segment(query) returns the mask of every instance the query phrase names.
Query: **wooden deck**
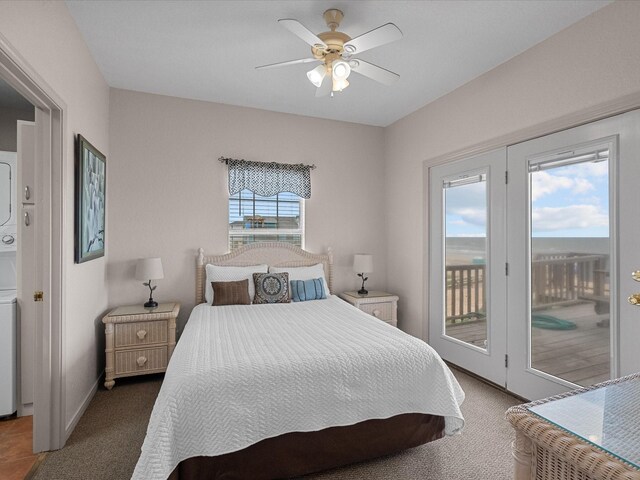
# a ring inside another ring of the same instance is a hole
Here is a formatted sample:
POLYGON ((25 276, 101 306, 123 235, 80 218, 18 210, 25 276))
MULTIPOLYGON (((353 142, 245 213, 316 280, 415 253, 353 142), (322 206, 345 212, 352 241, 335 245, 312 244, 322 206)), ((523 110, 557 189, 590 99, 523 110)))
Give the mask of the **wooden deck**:
MULTIPOLYGON (((595 313, 594 302, 586 302, 582 304, 538 310, 536 313, 573 321, 578 327, 572 330, 553 330, 538 328, 532 328, 532 367, 576 384, 585 386, 607 380, 610 376, 609 352, 610 348, 608 320, 609 314, 599 315, 595 313)), ((485 345, 486 335, 486 320, 457 324, 447 326, 447 335, 481 347, 485 345)))

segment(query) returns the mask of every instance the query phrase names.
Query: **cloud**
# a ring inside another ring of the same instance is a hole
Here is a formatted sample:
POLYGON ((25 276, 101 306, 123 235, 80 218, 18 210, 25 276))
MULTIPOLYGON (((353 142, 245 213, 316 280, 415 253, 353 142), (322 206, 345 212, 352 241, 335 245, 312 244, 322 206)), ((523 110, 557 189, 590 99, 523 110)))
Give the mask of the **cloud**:
POLYGON ((584 178, 577 178, 573 180, 574 184, 572 191, 577 194, 585 193, 591 190, 595 190, 595 186, 588 180, 584 178))
POLYGON ((561 189, 571 189, 575 184, 574 179, 568 177, 552 175, 545 171, 539 171, 532 174, 531 179, 532 184, 531 193, 532 200, 535 201, 546 195, 551 194, 561 189))
POLYGON ((574 174, 581 177, 607 177, 608 175, 609 162, 606 161, 596 162, 597 163, 592 162, 577 164, 572 166, 572 173, 576 173, 574 174))
POLYGON ((469 207, 465 208, 451 209, 451 214, 459 216, 463 222, 474 225, 479 226, 486 226, 486 215, 487 217, 486 209, 482 208, 473 208, 469 207))
POLYGON ((583 229, 597 227, 605 227, 609 225, 609 218, 607 214, 603 212, 595 205, 573 205, 564 207, 550 207, 534 208, 532 212, 532 227, 534 231, 549 231, 573 229, 583 229))

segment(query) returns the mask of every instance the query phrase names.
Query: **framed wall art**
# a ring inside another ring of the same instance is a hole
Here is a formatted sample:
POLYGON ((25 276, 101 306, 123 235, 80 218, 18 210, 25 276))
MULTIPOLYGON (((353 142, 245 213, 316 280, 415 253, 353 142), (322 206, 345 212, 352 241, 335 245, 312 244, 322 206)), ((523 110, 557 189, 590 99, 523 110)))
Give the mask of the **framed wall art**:
POLYGON ((105 221, 106 199, 106 157, 94 147, 82 135, 77 135, 76 143, 75 176, 76 189, 75 212, 75 263, 81 263, 104 256, 105 248, 105 221))

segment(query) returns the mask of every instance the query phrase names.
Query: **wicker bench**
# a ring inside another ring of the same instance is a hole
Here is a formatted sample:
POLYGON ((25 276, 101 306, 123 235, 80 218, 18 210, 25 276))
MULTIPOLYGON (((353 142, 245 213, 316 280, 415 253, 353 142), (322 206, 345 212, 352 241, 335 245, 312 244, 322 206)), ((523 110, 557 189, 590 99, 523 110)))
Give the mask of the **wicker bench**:
MULTIPOLYGON (((513 407, 505 415, 516 431, 516 438, 512 446, 515 463, 514 479, 519 480, 640 480, 640 469, 579 437, 545 420, 541 417, 531 412, 529 408, 608 386, 630 381, 640 381, 640 373, 579 389, 560 395, 513 407)), ((640 452, 640 432, 636 437, 637 447, 633 446, 636 452, 640 452)), ((638 410, 638 403, 632 401, 628 404, 630 409, 638 410)))

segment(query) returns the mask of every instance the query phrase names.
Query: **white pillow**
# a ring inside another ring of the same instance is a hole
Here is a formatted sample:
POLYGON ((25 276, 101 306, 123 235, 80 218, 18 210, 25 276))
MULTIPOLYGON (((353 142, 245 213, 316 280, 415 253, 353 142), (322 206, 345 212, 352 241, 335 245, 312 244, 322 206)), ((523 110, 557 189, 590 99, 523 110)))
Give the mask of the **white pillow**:
POLYGON ((321 263, 315 265, 306 267, 277 267, 269 266, 269 273, 276 273, 289 272, 289 281, 296 280, 307 280, 319 278, 322 278, 327 296, 331 293, 330 292, 325 276, 324 271, 323 264, 321 263))
POLYGON ((253 279, 253 273, 268 273, 268 265, 264 264, 260 265, 244 266, 222 266, 207 264, 205 268, 206 274, 205 297, 207 304, 212 305, 214 294, 211 282, 225 282, 243 280, 248 279, 249 296, 252 303, 255 293, 255 285, 253 279))

